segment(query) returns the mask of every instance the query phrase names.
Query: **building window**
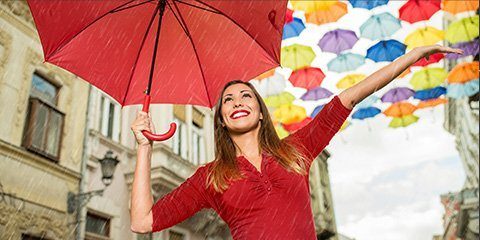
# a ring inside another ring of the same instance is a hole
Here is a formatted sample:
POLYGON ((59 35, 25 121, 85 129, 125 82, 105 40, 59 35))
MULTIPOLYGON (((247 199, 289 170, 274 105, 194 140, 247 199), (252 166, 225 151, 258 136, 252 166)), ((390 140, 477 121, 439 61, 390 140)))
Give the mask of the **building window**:
POLYGON ((109 239, 110 234, 110 218, 105 217, 89 212, 87 212, 86 223, 86 229, 85 227, 86 234, 85 239, 88 240, 109 239))
POLYGON ((192 142, 193 159, 192 160, 193 164, 198 165, 205 163, 205 152, 204 137, 204 133, 203 128, 200 127, 194 123, 193 125, 192 142))
POLYGON ((23 143, 22 145, 29 150, 53 160, 58 161, 60 153, 60 148, 65 114, 58 110, 56 104, 57 102, 58 88, 36 73, 33 75, 26 121, 23 143))
POLYGON ((188 158, 188 154, 187 147, 188 149, 187 142, 187 127, 184 121, 181 120, 175 117, 174 116, 174 121, 177 125, 177 130, 173 137, 173 152, 183 158, 186 159, 188 158))
POLYGON ((178 232, 171 230, 169 232, 169 240, 185 240, 185 235, 179 232, 178 232))
POLYGON ((120 129, 121 109, 120 105, 109 98, 109 97, 102 95, 100 103, 100 116, 99 123, 100 129, 101 134, 113 140, 118 142, 120 138, 120 129))

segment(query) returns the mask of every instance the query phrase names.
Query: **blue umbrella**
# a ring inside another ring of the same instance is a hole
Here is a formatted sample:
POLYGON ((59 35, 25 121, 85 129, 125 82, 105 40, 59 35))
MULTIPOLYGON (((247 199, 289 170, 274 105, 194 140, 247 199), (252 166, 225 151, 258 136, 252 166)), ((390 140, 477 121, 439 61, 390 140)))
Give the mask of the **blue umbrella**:
POLYGON ((397 58, 405 54, 406 45, 396 40, 383 40, 371 47, 367 50, 367 55, 366 57, 371 59, 376 62, 388 61, 389 62, 393 61, 397 58))
POLYGON ((358 119, 362 120, 364 119, 371 118, 381 113, 381 110, 375 107, 369 107, 365 108, 361 108, 354 112, 352 116, 353 119, 358 119))
POLYGON ((370 96, 366 98, 355 106, 357 108, 366 108, 371 106, 379 100, 379 97, 378 97, 374 95, 370 95, 370 96))
POLYGON ((388 3, 388 0, 349 0, 349 1, 354 8, 364 8, 370 10, 378 6, 384 5, 388 3))
POLYGON ((324 108, 325 104, 321 105, 320 105, 316 107, 315 108, 312 112, 310 116, 313 118, 324 108))
POLYGON ((455 99, 472 96, 478 93, 479 91, 479 79, 476 79, 463 84, 451 84, 447 85, 447 96, 455 99))
POLYGON ((299 36, 301 32, 305 29, 305 26, 301 19, 297 18, 293 18, 293 21, 290 22, 284 25, 282 39, 285 39, 294 37, 299 36))
POLYGON ((360 28, 361 37, 367 38, 372 40, 383 39, 391 36, 401 28, 401 21, 386 11, 385 13, 374 15, 372 16, 363 23, 360 28))
POLYGON ((337 56, 337 57, 333 59, 327 64, 329 72, 330 71, 332 71, 340 73, 343 72, 354 70, 365 63, 365 57, 359 54, 349 53, 344 53, 346 54, 341 54, 337 56))
POLYGON ((424 100, 428 100, 437 98, 441 96, 442 95, 446 94, 446 88, 440 86, 438 87, 437 87, 429 89, 416 91, 413 97, 416 99, 424 100))

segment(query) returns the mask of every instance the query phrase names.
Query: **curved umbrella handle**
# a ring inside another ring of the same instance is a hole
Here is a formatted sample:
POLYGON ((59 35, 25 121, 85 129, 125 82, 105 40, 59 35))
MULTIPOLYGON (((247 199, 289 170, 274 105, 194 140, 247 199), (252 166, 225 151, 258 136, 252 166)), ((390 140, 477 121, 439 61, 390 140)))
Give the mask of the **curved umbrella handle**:
MULTIPOLYGON (((146 138, 152 141, 164 141, 172 137, 176 130, 176 123, 171 123, 170 126, 170 128, 166 133, 162 134, 154 134, 148 131, 142 131, 142 132, 146 138)), ((148 114, 150 102, 150 95, 146 95, 144 99, 143 107, 142 111, 147 112, 148 114)))

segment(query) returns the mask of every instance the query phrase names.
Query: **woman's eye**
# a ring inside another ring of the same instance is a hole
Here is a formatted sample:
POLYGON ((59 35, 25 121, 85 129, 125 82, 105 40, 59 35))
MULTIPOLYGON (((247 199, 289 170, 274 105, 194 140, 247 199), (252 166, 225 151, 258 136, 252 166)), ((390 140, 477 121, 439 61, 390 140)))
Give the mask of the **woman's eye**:
POLYGON ((225 102, 229 101, 233 99, 229 97, 224 99, 224 103, 227 103, 225 102))
POLYGON ((249 98, 253 97, 248 93, 246 93, 242 96, 245 97, 251 97, 249 98))

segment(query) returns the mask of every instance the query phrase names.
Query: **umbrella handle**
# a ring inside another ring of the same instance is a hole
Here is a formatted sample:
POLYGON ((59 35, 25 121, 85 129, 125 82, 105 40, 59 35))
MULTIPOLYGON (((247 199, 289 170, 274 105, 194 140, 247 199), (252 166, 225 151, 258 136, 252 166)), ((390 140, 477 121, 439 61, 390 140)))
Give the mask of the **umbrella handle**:
MULTIPOLYGON (((162 134, 156 134, 149 132, 151 131, 145 131, 147 130, 142 131, 143 135, 148 139, 152 141, 164 141, 172 137, 176 130, 176 123, 172 122, 171 124, 170 122, 170 128, 166 133, 162 134)), ((148 114, 150 103, 150 95, 146 95, 144 99, 143 107, 142 111, 147 112, 148 114)))

